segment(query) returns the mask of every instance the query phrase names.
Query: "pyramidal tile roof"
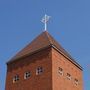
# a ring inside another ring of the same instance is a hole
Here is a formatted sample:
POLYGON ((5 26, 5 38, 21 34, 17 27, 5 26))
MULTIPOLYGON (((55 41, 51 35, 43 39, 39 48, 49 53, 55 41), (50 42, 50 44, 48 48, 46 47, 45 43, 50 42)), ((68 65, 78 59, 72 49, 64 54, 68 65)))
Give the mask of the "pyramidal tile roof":
POLYGON ((68 58, 72 60, 70 61, 74 61, 72 62, 74 63, 81 69, 83 68, 69 55, 71 54, 67 54, 69 53, 64 49, 62 47, 50 34, 46 31, 43 32, 38 36, 29 44, 23 49, 18 53, 9 61, 8 60, 7 64, 16 60, 24 56, 29 55, 32 53, 37 51, 46 47, 51 46, 58 50, 58 51, 64 55, 68 58))

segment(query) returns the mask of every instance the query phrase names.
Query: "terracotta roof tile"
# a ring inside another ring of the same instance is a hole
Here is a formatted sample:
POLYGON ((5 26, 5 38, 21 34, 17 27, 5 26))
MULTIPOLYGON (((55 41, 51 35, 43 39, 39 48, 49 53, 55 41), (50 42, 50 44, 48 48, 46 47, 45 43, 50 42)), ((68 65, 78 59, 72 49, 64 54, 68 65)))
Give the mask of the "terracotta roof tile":
MULTIPOLYGON (((69 53, 64 49, 63 49, 59 43, 46 31, 42 33, 38 36, 29 44, 23 49, 12 58, 8 63, 13 61, 14 60, 15 60, 29 54, 34 52, 38 50, 48 46, 51 45, 55 46, 57 49, 65 55, 76 63, 74 59, 69 55, 71 54, 67 54, 69 53)), ((79 65, 78 62, 77 64, 79 65)))

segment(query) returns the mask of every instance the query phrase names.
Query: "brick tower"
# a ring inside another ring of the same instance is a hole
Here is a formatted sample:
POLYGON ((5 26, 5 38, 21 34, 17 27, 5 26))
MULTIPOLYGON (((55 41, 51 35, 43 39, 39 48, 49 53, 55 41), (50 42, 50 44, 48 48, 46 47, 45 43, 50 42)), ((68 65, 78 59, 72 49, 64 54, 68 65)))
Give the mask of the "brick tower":
POLYGON ((83 90, 82 70, 82 67, 66 52, 61 46, 47 31, 45 31, 42 33, 37 37, 28 45, 18 53, 17 53, 15 57, 14 57, 8 62, 7 63, 7 68, 6 85, 5 90, 83 90))

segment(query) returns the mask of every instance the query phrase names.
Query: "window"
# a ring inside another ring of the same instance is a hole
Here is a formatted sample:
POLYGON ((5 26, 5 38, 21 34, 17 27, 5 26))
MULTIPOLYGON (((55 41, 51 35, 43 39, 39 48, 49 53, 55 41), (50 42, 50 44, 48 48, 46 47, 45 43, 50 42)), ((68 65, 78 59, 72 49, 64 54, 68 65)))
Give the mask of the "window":
POLYGON ((78 85, 79 83, 78 79, 75 79, 74 81, 75 85, 78 85))
POLYGON ((67 74, 67 79, 70 80, 71 80, 71 76, 68 72, 67 74))
POLYGON ((31 73, 29 72, 25 72, 24 77, 24 79, 26 79, 30 77, 31 75, 31 73))
POLYGON ((63 75, 63 69, 59 67, 58 68, 58 73, 61 75, 63 75))
POLYGON ((19 75, 17 75, 13 77, 13 83, 14 83, 18 81, 19 81, 19 75))
POLYGON ((36 75, 38 75, 42 73, 43 72, 43 68, 42 67, 38 67, 36 70, 36 75))

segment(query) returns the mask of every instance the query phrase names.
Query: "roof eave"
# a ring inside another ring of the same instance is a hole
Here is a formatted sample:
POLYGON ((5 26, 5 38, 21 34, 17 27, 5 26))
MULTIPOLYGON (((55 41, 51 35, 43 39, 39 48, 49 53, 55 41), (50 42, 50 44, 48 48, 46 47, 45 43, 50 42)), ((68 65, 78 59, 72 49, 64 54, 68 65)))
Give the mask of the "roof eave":
POLYGON ((75 65, 81 70, 83 71, 83 68, 80 66, 82 65, 80 65, 73 59, 72 59, 66 55, 60 50, 55 46, 53 44, 52 47, 60 53, 70 61, 75 65))
POLYGON ((39 49, 28 54, 15 59, 12 59, 6 62, 7 66, 10 62, 11 63, 18 60, 22 58, 24 58, 28 56, 36 53, 41 51, 42 50, 46 49, 47 48, 51 47, 51 44, 47 46, 39 49))
POLYGON ((39 49, 35 51, 33 51, 33 52, 26 55, 20 57, 12 60, 12 59, 5 63, 8 65, 8 64, 18 60, 19 59, 24 58, 28 56, 36 53, 47 48, 52 47, 56 50, 66 58, 79 68, 79 69, 83 71, 83 68, 73 59, 72 59, 66 55, 59 49, 55 46, 55 45, 51 44, 47 46, 39 49))

